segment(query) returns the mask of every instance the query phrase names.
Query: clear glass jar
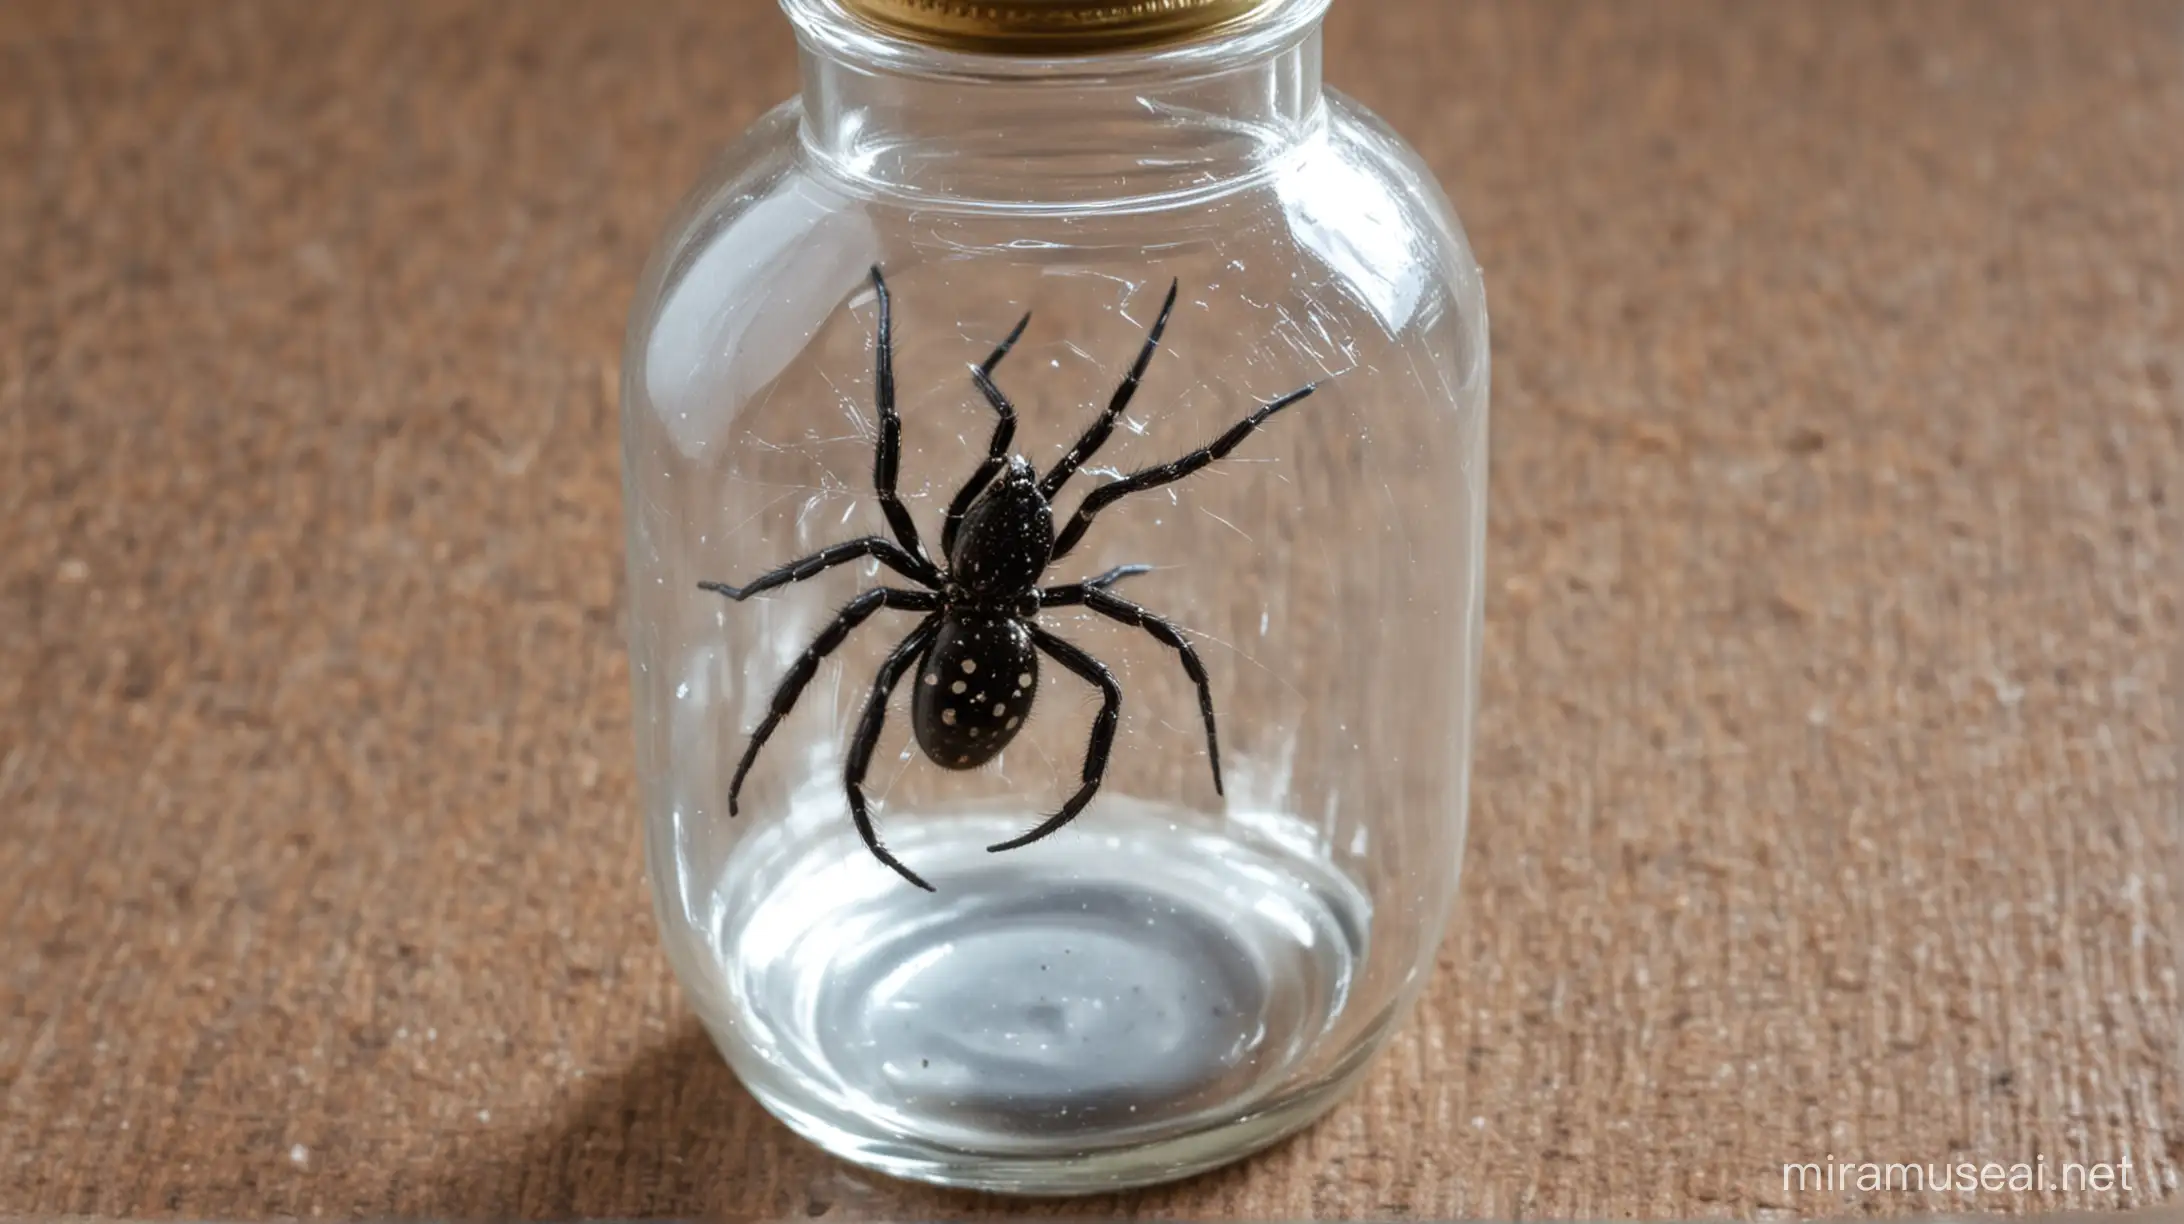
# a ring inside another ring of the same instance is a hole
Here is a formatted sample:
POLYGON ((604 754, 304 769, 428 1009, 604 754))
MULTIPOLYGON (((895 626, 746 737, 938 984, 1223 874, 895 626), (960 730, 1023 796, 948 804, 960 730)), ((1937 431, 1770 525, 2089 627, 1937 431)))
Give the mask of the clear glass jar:
POLYGON ((1322 0, 1274 0, 1200 37, 1148 47, 961 49, 878 25, 836 0, 783 0, 802 46, 803 88, 726 152, 665 231, 635 300, 623 370, 631 650, 649 858, 664 941, 695 1009, 751 1092, 787 1124, 844 1158, 903 1177, 1026 1193, 1086 1192, 1183 1177, 1267 1145, 1331 1107, 1391 1034, 1428 975, 1460 874, 1476 681, 1487 452, 1488 343, 1482 280, 1459 224, 1428 171, 1402 141, 1356 104, 1320 86, 1322 0), (1037 581, 1052 590, 1124 565, 1150 566, 1092 594, 1023 595, 1047 542, 1034 483, 1005 470, 950 552, 943 520, 988 453, 999 418, 973 371, 1031 313, 991 380, 1014 406, 1012 452, 1043 478, 1098 420, 1141 352, 1173 282, 1173 313, 1113 434, 1053 493, 1053 530, 1064 532, 1085 494, 1203 447, 1287 393, 1312 386, 1202 471, 1113 500, 1037 581), (717 589, 864 536, 903 542, 876 492, 883 450, 874 267, 887 288, 899 503, 933 569, 866 554, 741 600, 717 589), (1077 795, 1109 698, 1071 643, 1111 674, 1118 714, 1101 785, 1079 816, 1038 842, 992 853, 1077 795), (731 812, 733 774, 787 677, 810 679, 757 756, 731 812), (859 836, 844 779, 859 759, 875 835, 906 870, 892 870, 859 836), (856 595, 883 585, 920 593, 873 611, 844 636, 828 631, 856 595), (876 680, 902 645, 901 672, 870 750, 858 752, 876 680), (1218 725, 1219 793, 1191 666, 1201 666, 1218 725), (971 769, 968 731, 1010 739, 993 762, 971 769), (1184 655, 1133 608, 1177 625, 1184 655), (1065 645, 1028 649, 1029 624, 1065 645))

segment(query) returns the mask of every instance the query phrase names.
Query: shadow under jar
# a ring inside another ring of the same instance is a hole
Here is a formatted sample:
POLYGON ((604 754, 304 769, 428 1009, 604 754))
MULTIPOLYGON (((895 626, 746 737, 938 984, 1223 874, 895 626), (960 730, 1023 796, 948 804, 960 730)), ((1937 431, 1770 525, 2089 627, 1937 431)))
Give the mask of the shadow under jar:
POLYGON ((1483 288, 1463 232, 1427 169, 1379 120, 1320 84, 1320 0, 1225 0, 1140 6, 1023 0, 962 7, 921 0, 783 0, 802 48, 803 89, 728 150, 669 225, 640 287, 626 344, 623 404, 635 721, 652 878, 664 942, 695 1009, 751 1092, 791 1127, 843 1158, 902 1177, 1022 1193, 1080 1193, 1173 1179, 1235 1159, 1307 1124, 1351 1086, 1424 984, 1456 889, 1463 843, 1480 619, 1489 370, 1483 288))

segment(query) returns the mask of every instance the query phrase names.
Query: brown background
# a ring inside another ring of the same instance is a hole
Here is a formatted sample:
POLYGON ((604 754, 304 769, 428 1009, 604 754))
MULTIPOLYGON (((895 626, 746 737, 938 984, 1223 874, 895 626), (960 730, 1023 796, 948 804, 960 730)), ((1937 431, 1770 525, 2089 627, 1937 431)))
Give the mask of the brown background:
MULTIPOLYGON (((1730 1214, 2151 1203, 2184 1167, 2171 681, 2178 643, 2184 4, 1562 4, 1337 0, 1328 73, 1411 136, 1445 178, 1489 275, 1496 358, 1491 580, 1474 830, 1464 896, 1427 1001, 1356 1097, 1296 1141, 1188 1185, 1070 1208, 1189 1215, 1730 1214), (1783 1160, 2133 1159, 2134 1194, 1784 1196, 1783 1160)), ((0 1213, 947 1215, 1054 1209, 897 1186, 822 1158, 752 1105, 688 1019, 656 947, 637 846, 618 606, 617 344, 635 274, 658 223, 710 154, 794 84, 786 24, 761 0, 672 4, 6 4, 0 14, 0 1213)))

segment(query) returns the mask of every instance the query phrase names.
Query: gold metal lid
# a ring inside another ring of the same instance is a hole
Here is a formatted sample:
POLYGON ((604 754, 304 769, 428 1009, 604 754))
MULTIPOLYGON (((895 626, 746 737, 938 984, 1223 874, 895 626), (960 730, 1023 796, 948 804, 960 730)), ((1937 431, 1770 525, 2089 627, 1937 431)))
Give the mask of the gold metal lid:
POLYGON ((953 49, 1024 54, 1075 54, 1143 48, 1191 40, 1219 32, 1276 5, 1279 0, 840 0, 848 11, 889 33, 926 44, 953 49))

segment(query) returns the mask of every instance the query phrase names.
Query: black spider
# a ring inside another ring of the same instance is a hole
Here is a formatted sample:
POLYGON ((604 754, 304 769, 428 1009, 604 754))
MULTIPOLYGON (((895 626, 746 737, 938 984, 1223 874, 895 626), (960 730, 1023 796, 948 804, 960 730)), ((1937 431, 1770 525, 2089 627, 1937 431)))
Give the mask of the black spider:
POLYGON ((735 772, 729 795, 730 815, 737 813, 739 791, 761 748, 817 671, 818 663, 882 607, 928 614, 880 666, 848 754, 844 780, 855 826, 874 855, 917 887, 934 889, 886 850, 874 832, 861 786, 879 739, 892 690, 915 661, 920 675, 913 703, 913 728, 924 754, 946 769, 973 769, 992 759, 1014 738, 1033 702, 1041 651, 1102 692, 1104 701, 1093 725, 1080 787, 1058 812, 1024 835, 989 847, 995 853, 1029 844, 1059 829, 1089 804, 1104 777, 1119 716, 1121 689, 1107 668, 1083 650, 1033 623, 1042 608, 1078 606, 1144 630, 1176 652, 1198 690, 1216 792, 1222 789, 1210 680, 1198 655, 1175 625, 1108 590, 1115 583, 1152 567, 1124 565, 1081 583, 1039 588, 1043 571, 1078 545, 1099 510, 1129 494, 1179 481, 1228 454, 1271 415, 1314 392, 1310 384, 1262 406, 1203 448, 1091 490, 1057 538, 1051 502, 1063 485, 1105 442, 1148 368, 1177 297, 1173 283, 1137 359, 1106 408, 1049 473, 1039 476, 1026 458, 1009 453, 1016 423, 1014 408, 990 377, 1031 320, 1028 312, 972 376, 999 418, 986 456, 946 511, 941 540, 944 566, 926 555, 913 520, 896 492, 900 434, 892 366, 889 294, 877 266, 870 272, 878 303, 876 396, 880 427, 876 450, 875 492, 896 539, 873 536, 840 543, 767 573, 740 588, 710 581, 699 586, 738 601, 859 558, 872 558, 928 589, 871 588, 852 600, 799 657, 779 685, 735 772))

